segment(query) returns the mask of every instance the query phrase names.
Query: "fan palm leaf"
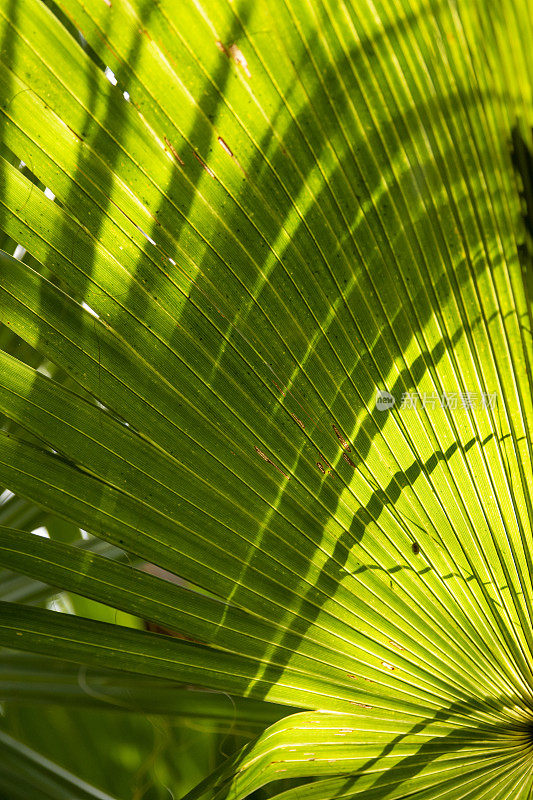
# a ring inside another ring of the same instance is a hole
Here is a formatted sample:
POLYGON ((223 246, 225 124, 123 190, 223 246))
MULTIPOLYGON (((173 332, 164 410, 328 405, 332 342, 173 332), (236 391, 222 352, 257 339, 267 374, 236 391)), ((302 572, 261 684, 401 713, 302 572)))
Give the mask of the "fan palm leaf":
POLYGON ((46 0, 0 0, 0 231, 26 251, 0 257, 0 321, 59 369, 52 377, 7 350, 0 353, 0 411, 10 422, 0 434, 0 484, 131 555, 134 565, 92 550, 37 537, 8 523, 0 528, 0 565, 141 617, 185 638, 99 622, 21 603, 1 603, 0 644, 106 670, 216 689, 245 699, 289 706, 286 715, 217 769, 191 797, 244 797, 273 781, 271 793, 287 798, 528 798, 532 790, 533 658, 532 500, 531 146, 532 104, 531 10, 526 0, 351 0, 204 0, 46 0), (140 560, 180 577, 177 583, 138 568, 140 560))

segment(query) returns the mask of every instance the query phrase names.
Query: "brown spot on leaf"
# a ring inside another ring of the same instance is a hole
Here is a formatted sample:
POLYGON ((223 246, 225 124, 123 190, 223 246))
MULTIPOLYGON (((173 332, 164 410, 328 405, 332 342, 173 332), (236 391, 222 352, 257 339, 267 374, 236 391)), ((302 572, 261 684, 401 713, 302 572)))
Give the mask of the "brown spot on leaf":
POLYGON ((219 136, 218 138, 218 142, 224 150, 232 159, 244 175, 247 177, 245 172, 242 166, 236 157, 223 138, 219 136))
POLYGON ((342 456, 345 461, 351 466, 352 466, 354 469, 356 465, 355 464, 352 460, 347 454, 346 452, 343 452, 342 456))
POLYGON ((394 641, 390 639, 388 640, 389 644, 394 647, 398 650, 403 652, 404 650, 404 648, 394 641))
POLYGON ((227 144, 222 137, 218 136, 218 142, 228 155, 233 158, 233 153, 227 144))
POLYGON ((67 127, 70 131, 79 141, 83 141, 83 137, 78 134, 71 126, 65 123, 67 127))
POLYGON ((247 77, 250 78, 251 76, 245 56, 236 44, 232 44, 229 48, 228 53, 230 58, 234 61, 237 66, 240 66, 247 77))
POLYGON ((178 162, 180 164, 184 167, 184 161, 183 161, 174 147, 165 135, 164 140, 166 145, 173 156, 178 162))
POLYGON ((262 458, 276 468, 282 475, 289 480, 290 480, 290 476, 288 475, 284 472, 262 451, 256 446, 254 444, 254 448, 256 451, 260 456, 262 458))
POLYGON ((187 635, 180 633, 159 625, 150 621, 145 620, 144 625, 145 629, 150 632, 161 634, 184 640, 201 644, 201 642, 187 635))
POLYGON ((209 177, 215 178, 215 173, 211 169, 195 151, 193 151, 193 154, 202 166, 205 171, 211 176, 209 177))
POLYGON ((246 76, 250 79, 251 75, 249 70, 247 61, 244 55, 238 46, 234 43, 227 47, 224 43, 216 39, 215 43, 218 49, 229 58, 239 67, 241 67, 246 76))
POLYGON ((351 448, 348 442, 340 432, 337 427, 333 424, 333 428, 336 435, 340 443, 344 450, 351 452, 351 448))

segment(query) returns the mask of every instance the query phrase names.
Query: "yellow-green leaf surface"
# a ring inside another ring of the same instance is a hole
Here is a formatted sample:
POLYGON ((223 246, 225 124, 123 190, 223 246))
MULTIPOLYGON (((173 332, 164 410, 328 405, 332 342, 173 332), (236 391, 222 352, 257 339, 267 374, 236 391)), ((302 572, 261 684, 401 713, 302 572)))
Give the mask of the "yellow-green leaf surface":
POLYGON ((226 762, 192 794, 199 798, 243 797, 272 783, 271 796, 505 800, 531 797, 533 760, 532 393, 531 247, 533 198, 532 15, 528 0, 147 0, 0 0, 0 234, 0 322, 56 367, 50 372, 6 343, 0 361, 0 485, 129 554, 127 562, 93 548, 37 538, 8 516, 0 522, 0 567, 123 610, 187 640, 4 601, 0 613, 0 645, 73 661, 102 672, 113 669, 287 706, 287 716, 226 762))

